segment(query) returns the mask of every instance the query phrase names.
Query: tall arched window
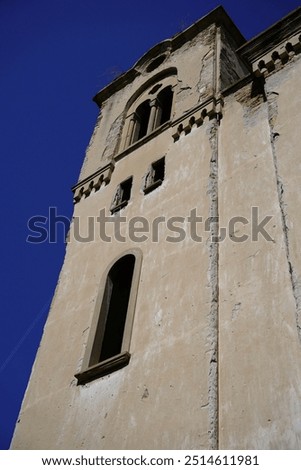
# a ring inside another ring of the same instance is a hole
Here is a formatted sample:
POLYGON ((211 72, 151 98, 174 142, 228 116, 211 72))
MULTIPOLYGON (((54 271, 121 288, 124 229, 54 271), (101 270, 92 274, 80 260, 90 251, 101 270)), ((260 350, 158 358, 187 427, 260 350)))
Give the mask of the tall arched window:
POLYGON ((100 312, 99 323, 93 345, 92 352, 90 359, 89 366, 99 363, 122 352, 122 344, 132 282, 135 260, 135 256, 130 254, 123 257, 116 262, 110 270, 108 274, 100 312))
POLYGON ((148 125, 150 116, 150 112, 151 108, 150 107, 149 100, 146 101, 139 105, 135 113, 135 126, 133 134, 133 142, 139 140, 145 136, 147 134, 148 130, 148 125))
POLYGON ((79 384, 85 383, 99 377, 107 374, 123 367, 128 364, 130 357, 129 348, 137 293, 141 260, 140 254, 128 253, 117 260, 111 267, 107 273, 101 296, 99 300, 94 325, 92 327, 81 372, 75 375, 79 384))
POLYGON ((134 113, 132 114, 129 128, 127 144, 128 146, 144 137, 169 120, 171 115, 173 92, 170 85, 162 90, 154 97, 145 101, 139 105, 134 113))
POLYGON ((167 86, 169 87, 164 88, 157 96, 158 117, 157 121, 156 126, 157 127, 163 124, 169 120, 170 119, 172 106, 173 92, 171 86, 167 86))

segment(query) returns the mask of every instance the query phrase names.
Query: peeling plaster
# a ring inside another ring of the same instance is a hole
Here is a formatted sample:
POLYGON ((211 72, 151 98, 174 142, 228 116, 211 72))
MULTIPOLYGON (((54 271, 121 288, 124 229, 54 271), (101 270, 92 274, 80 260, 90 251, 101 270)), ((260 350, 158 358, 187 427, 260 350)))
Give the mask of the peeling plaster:
POLYGON ((88 165, 89 157, 89 151, 93 146, 96 135, 101 124, 102 119, 102 115, 101 110, 98 115, 94 129, 88 145, 86 149, 86 153, 82 167, 80 172, 80 176, 79 179, 80 179, 83 177, 81 176, 85 174, 85 171, 88 165))
MULTIPOLYGON (((218 243, 213 240, 218 240, 218 231, 219 233, 218 223, 210 223, 210 238, 208 242, 209 256, 209 270, 208 274, 211 293, 211 302, 209 314, 209 352, 210 356, 209 363, 209 386, 208 393, 209 415, 209 440, 211 449, 218 449, 218 243)), ((210 162, 210 170, 207 193, 210 198, 210 209, 209 217, 214 218, 211 220, 218 220, 218 126, 217 119, 209 123, 207 133, 212 151, 210 162)))
POLYGON ((236 304, 235 302, 234 308, 233 306, 231 318, 232 320, 236 320, 240 312, 241 308, 241 302, 237 302, 236 304))
POLYGON ((119 116, 118 116, 112 124, 109 131, 105 144, 105 148, 103 152, 101 160, 105 160, 113 154, 116 150, 118 143, 120 139, 122 130, 123 114, 119 116))
POLYGON ((259 116, 262 112, 262 105, 265 100, 266 99, 262 89, 257 85, 252 84, 244 87, 236 93, 236 98, 238 102, 242 105, 243 109, 243 115, 244 123, 245 127, 248 132, 253 132, 253 127, 256 126, 259 118, 259 116))
POLYGON ((206 95, 207 91, 210 92, 210 88, 212 88, 212 74, 214 54, 213 50, 209 50, 202 58, 200 67, 199 80, 197 84, 197 89, 199 94, 200 94, 199 98, 199 102, 203 100, 204 99, 204 95, 206 95))

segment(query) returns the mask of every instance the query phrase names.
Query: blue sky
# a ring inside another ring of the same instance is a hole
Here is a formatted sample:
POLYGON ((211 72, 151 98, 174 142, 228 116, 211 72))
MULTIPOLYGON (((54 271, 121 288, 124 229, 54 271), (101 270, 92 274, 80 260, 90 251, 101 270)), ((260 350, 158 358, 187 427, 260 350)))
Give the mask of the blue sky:
POLYGON ((130 68, 150 47, 182 30, 221 3, 248 40, 298 6, 298 1, 238 1, 154 0, 150 2, 117 0, 109 2, 97 0, 0 0, 0 98, 2 183, 1 200, 2 221, 1 238, 1 304, 2 324, 0 332, 0 450, 8 447, 39 342, 64 255, 64 239, 62 230, 56 243, 31 244, 26 241, 28 219, 35 215, 47 216, 49 207, 57 207, 57 212, 70 218, 73 210, 71 186, 76 183, 81 165, 98 113, 97 107, 90 99, 118 74, 130 68))

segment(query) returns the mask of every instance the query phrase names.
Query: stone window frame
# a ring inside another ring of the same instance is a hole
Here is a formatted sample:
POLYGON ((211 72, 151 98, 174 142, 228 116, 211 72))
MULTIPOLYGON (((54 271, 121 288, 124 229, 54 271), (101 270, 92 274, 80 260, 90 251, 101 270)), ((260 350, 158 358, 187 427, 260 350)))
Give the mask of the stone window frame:
POLYGON ((81 385, 114 372, 128 365, 131 357, 130 348, 134 319, 141 271, 142 263, 142 251, 138 248, 125 251, 113 259, 113 261, 107 267, 102 277, 98 295, 96 300, 94 312, 80 372, 76 373, 77 385, 81 385), (110 271, 116 263, 127 255, 133 255, 135 258, 131 287, 125 323, 123 331, 123 339, 120 353, 101 362, 91 365, 90 366, 96 336, 99 332, 99 328, 103 328, 103 320, 101 316, 103 312, 102 308, 104 297, 106 290, 107 279, 110 271))
POLYGON ((120 150, 123 151, 141 141, 162 127, 165 128, 165 124, 172 120, 172 116, 174 112, 174 104, 175 88, 177 85, 177 70, 173 67, 163 71, 153 77, 137 90, 129 101, 126 107, 125 114, 126 114, 121 141, 120 150), (160 117, 162 110, 160 102, 160 97, 158 98, 162 91, 169 88, 170 88, 172 92, 170 115, 169 119, 160 124, 160 117), (142 118, 139 115, 139 111, 145 104, 149 105, 150 109, 146 132, 142 137, 138 138, 139 132, 139 120, 142 118))
POLYGON ((151 164, 148 168, 147 172, 144 177, 143 184, 143 192, 145 195, 149 193, 154 190, 162 184, 165 178, 165 156, 164 156, 159 159, 151 163, 151 164), (156 173, 156 171, 159 167, 159 177, 156 173), (163 176, 162 173, 162 169, 163 171, 163 176))
POLYGON ((127 205, 130 200, 133 183, 133 176, 129 176, 129 177, 122 181, 117 187, 115 191, 114 195, 110 208, 110 210, 112 214, 120 210, 127 205))

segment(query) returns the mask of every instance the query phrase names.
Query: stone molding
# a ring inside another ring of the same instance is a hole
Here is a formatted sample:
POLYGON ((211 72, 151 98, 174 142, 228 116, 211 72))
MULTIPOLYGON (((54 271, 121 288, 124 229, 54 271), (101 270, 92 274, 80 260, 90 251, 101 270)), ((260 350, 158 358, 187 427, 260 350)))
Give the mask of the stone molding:
POLYGON ((261 76, 268 72, 269 73, 285 64, 295 55, 301 52, 300 36, 301 34, 301 7, 298 8, 264 31, 240 47, 237 52, 253 72, 257 76, 261 76))
POLYGON ((252 66, 253 73, 258 77, 259 76, 265 75, 279 69, 294 57, 295 55, 300 54, 301 50, 301 34, 297 34, 288 40, 278 45, 278 46, 268 53, 262 56, 253 63, 252 66))
POLYGON ((172 135, 174 142, 179 140, 181 136, 188 135, 193 127, 200 127, 203 123, 206 118, 211 119, 215 117, 219 120, 222 118, 222 114, 223 100, 220 98, 211 97, 210 99, 195 108, 175 121, 172 125, 175 129, 172 135))
POLYGON ((114 163, 109 163, 95 172, 91 175, 78 183, 72 188, 74 195, 73 199, 74 203, 78 203, 83 197, 87 198, 92 192, 96 192, 103 186, 108 185, 111 179, 111 176, 114 170, 114 163))
POLYGON ((212 96, 207 100, 179 118, 172 123, 169 121, 160 126, 148 135, 136 142, 114 157, 112 156, 112 162, 101 168, 88 177, 76 184, 72 189, 74 196, 73 200, 76 205, 82 198, 88 198, 92 192, 96 192, 103 186, 108 185, 115 167, 115 163, 137 148, 141 146, 151 139, 170 127, 174 129, 172 135, 174 142, 178 141, 181 136, 189 134, 191 131, 192 127, 200 127, 206 118, 213 119, 215 116, 219 121, 222 117, 222 113, 223 101, 221 97, 217 99, 212 96))
POLYGON ((128 365, 131 357, 130 353, 126 351, 119 354, 102 362, 92 366, 81 372, 74 375, 77 380, 77 384, 82 385, 87 383, 93 380, 114 372, 128 365))
POLYGON ((222 6, 219 6, 186 29, 180 32, 171 38, 164 41, 154 46, 145 54, 141 57, 131 69, 124 73, 97 93, 93 100, 100 108, 103 103, 115 93, 134 81, 135 78, 143 73, 147 73, 147 68, 150 63, 161 55, 165 53, 168 55, 181 47, 182 45, 191 40, 197 35, 213 24, 223 27, 230 32, 230 34, 238 44, 245 44, 245 39, 241 33, 226 12, 222 6))
POLYGON ((116 162, 117 162, 133 151, 145 144, 147 142, 151 140, 155 137, 163 132, 170 127, 171 123, 172 122, 168 121, 167 122, 163 124, 155 129, 150 133, 145 136, 132 144, 131 145, 115 155, 116 156, 112 155, 111 158, 116 162))

